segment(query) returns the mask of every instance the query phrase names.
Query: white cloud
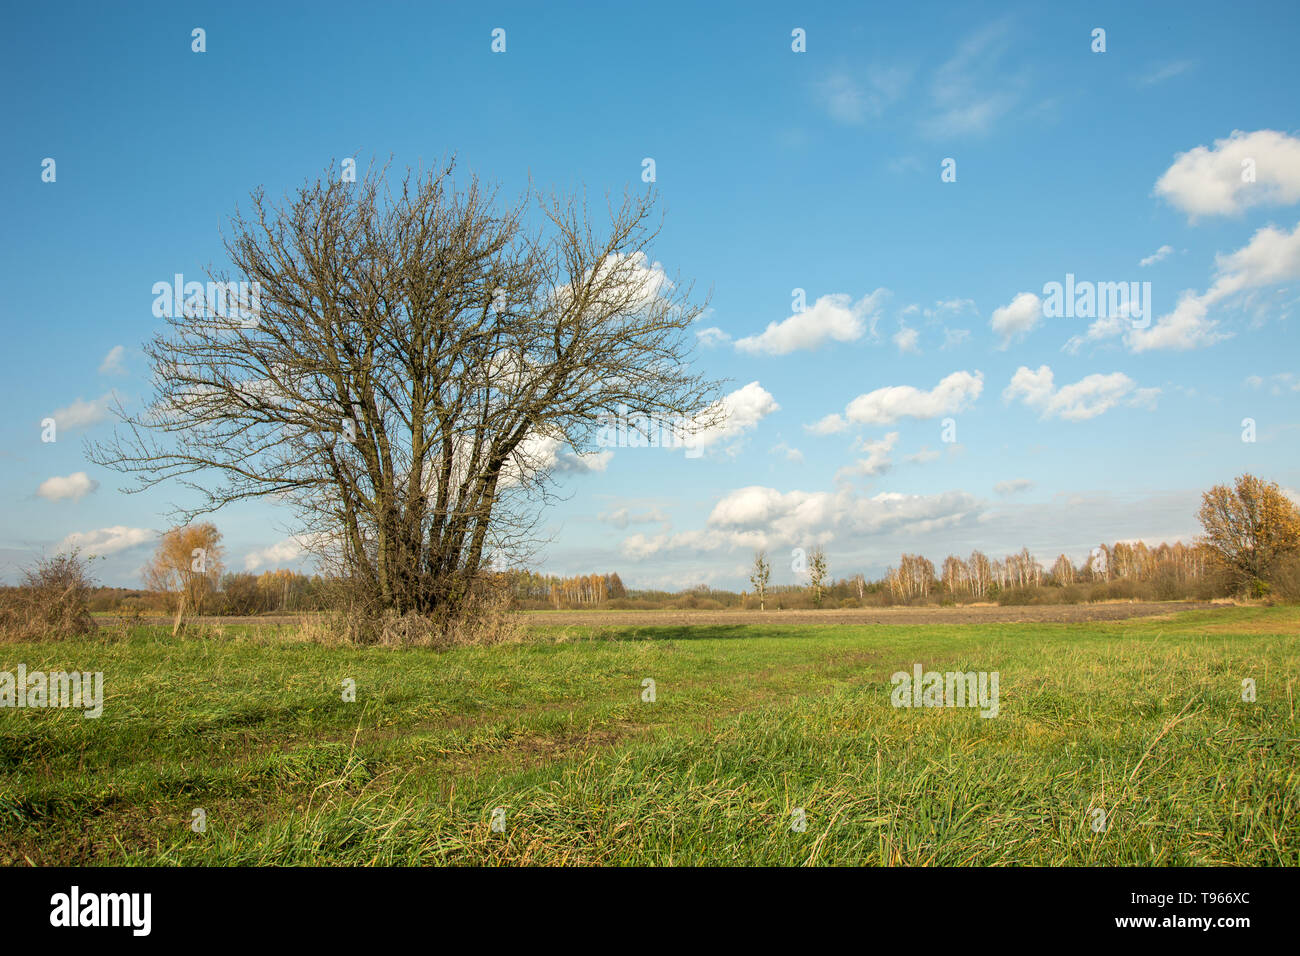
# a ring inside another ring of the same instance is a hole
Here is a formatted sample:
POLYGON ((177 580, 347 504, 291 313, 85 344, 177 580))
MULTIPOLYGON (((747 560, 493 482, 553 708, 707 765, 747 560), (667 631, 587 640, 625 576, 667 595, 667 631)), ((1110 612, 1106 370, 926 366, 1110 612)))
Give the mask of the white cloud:
POLYGON ((717 327, 709 327, 697 331, 696 336, 702 346, 710 348, 718 346, 730 341, 731 337, 729 334, 717 327))
POLYGON ((1035 293, 1023 292, 1014 297, 1010 303, 993 311, 990 324, 993 331, 1003 339, 999 348, 1005 350, 1013 340, 1023 338, 1041 323, 1042 317, 1042 302, 1035 293))
POLYGON ((116 345, 106 354, 99 367, 99 373, 119 375, 127 373, 122 361, 125 355, 125 348, 121 345, 116 345))
POLYGON ((966 492, 954 491, 933 495, 882 493, 866 498, 847 487, 835 492, 781 492, 769 487, 751 486, 730 491, 715 506, 704 529, 651 536, 636 534, 625 539, 621 548, 626 557, 640 559, 668 552, 698 553, 827 543, 840 534, 855 542, 866 536, 898 533, 908 535, 922 534, 978 520, 982 503, 966 492))
POLYGON ((81 471, 65 476, 54 476, 47 479, 40 484, 37 490, 37 495, 51 501, 58 501, 64 499, 69 499, 76 501, 86 495, 94 492, 99 486, 98 482, 89 478, 85 471, 81 471))
POLYGON ((80 397, 68 405, 53 412, 50 417, 54 418, 59 430, 72 430, 91 426, 105 420, 108 416, 109 406, 113 399, 113 393, 109 392, 89 402, 80 397))
POLYGON ((848 421, 838 413, 833 413, 824 417, 814 424, 803 426, 806 431, 819 435, 827 435, 842 432, 849 427, 848 421))
POLYGON ((1262 205, 1290 205, 1300 200, 1300 140, 1282 132, 1266 129, 1248 133, 1235 129, 1228 138, 1216 140, 1213 147, 1200 146, 1176 156, 1175 161, 1156 183, 1154 192, 1188 215, 1191 222, 1202 216, 1241 214, 1247 208, 1262 205), (1254 181, 1245 181, 1243 163, 1253 163, 1254 181))
POLYGON ((870 327, 874 332, 874 321, 883 300, 888 293, 886 289, 878 289, 854 303, 848 294, 834 294, 822 296, 810 307, 779 322, 772 321, 762 333, 737 340, 734 346, 740 351, 750 354, 784 355, 797 350, 814 349, 829 341, 850 342, 860 340, 870 327))
POLYGON ((1250 290, 1300 278, 1300 223, 1289 233, 1272 226, 1259 229, 1245 246, 1229 254, 1216 256, 1216 280, 1204 294, 1188 292, 1181 296, 1173 311, 1159 318, 1152 327, 1145 329, 1132 328, 1126 333, 1125 342, 1132 351, 1139 352, 1155 349, 1184 350, 1212 344, 1228 337, 1209 314, 1212 307, 1250 290))
MULTIPOLYGON (((1218 321, 1208 318, 1208 304, 1204 297, 1185 292, 1172 312, 1161 317, 1150 329, 1130 330, 1124 339, 1133 352, 1139 352, 1155 349, 1187 350, 1211 345, 1229 336, 1218 330, 1218 321)), ((1098 338, 1118 331, 1118 323, 1094 324, 1095 328, 1089 328, 1089 338, 1098 338)))
MULTIPOLYGON (((656 300, 663 297, 674 287, 660 262, 651 262, 644 252, 639 250, 629 254, 616 253, 608 256, 597 266, 587 272, 589 279, 599 270, 602 275, 609 274, 617 278, 618 282, 632 298, 629 303, 630 310, 639 312, 649 308, 656 300)), ((569 287, 562 287, 557 293, 563 301, 570 293, 569 287)))
POLYGON ((1165 244, 1160 247, 1152 255, 1142 258, 1139 263, 1140 267, 1148 267, 1164 259, 1174 252, 1173 246, 1165 244))
POLYGON ((919 451, 914 454, 907 457, 907 461, 918 464, 924 464, 938 459, 942 457, 942 452, 928 448, 928 446, 923 446, 919 451))
POLYGON ((61 552, 76 548, 88 555, 107 555, 130 549, 157 539, 157 532, 149 529, 113 526, 90 531, 71 533, 60 542, 56 550, 61 552))
POLYGON ((1128 327, 1127 323, 1120 315, 1108 315, 1092 322, 1084 334, 1072 336, 1061 349, 1076 355, 1082 346, 1101 341, 1123 334, 1128 327))
POLYGON ((983 388, 982 372, 955 371, 943 379, 932 389, 927 391, 910 386, 892 386, 881 388, 855 398, 847 405, 844 415, 829 415, 807 429, 817 434, 828 434, 843 430, 850 424, 881 425, 892 424, 903 418, 926 419, 962 411, 977 399, 983 388))
POLYGON ((884 473, 893 465, 890 455, 899 438, 899 433, 895 431, 887 434, 882 439, 861 442, 855 450, 866 452, 866 457, 858 459, 854 464, 840 469, 835 476, 837 481, 856 476, 874 476, 884 473))
POLYGON ((1150 407, 1161 390, 1138 388, 1135 382, 1123 373, 1091 374, 1077 382, 1057 388, 1054 382, 1054 374, 1048 365, 1042 365, 1036 372, 1022 365, 1013 376, 1002 397, 1007 401, 1020 400, 1027 406, 1038 410, 1043 419, 1058 418, 1069 421, 1081 421, 1093 418, 1122 403, 1131 406, 1150 407))
POLYGON ((735 441, 757 426, 762 419, 780 409, 773 396, 756 380, 723 397, 711 411, 720 411, 721 417, 719 424, 698 431, 686 437, 688 447, 697 450, 707 450, 712 447, 730 443, 729 451, 735 451, 735 441))
POLYGON ((253 571, 263 567, 275 567, 294 562, 310 551, 313 546, 313 535, 294 535, 262 549, 252 551, 245 555, 244 566, 246 571, 253 571))
POLYGON ((919 354, 918 341, 919 335, 917 330, 904 326, 892 337, 892 341, 898 348, 901 353, 912 353, 919 354))
POLYGON ((543 435, 531 435, 521 443, 518 454, 520 468, 530 474, 547 472, 576 474, 605 472, 614 452, 608 450, 580 454, 560 439, 543 435))

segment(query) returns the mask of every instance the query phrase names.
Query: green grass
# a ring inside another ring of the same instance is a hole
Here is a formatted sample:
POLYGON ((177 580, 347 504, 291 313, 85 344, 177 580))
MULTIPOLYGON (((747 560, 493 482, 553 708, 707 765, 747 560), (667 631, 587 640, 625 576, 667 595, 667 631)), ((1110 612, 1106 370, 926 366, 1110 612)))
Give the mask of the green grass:
POLYGON ((60 710, 0 710, 0 862, 12 864, 800 864, 1295 865, 1300 859, 1300 729, 1295 712, 1300 608, 1230 608, 1097 624, 791 626, 540 628, 525 644, 448 651, 332 648, 227 629, 223 638, 175 640, 159 627, 137 628, 124 639, 0 646, 0 670, 103 670, 105 713, 98 721, 60 710), (889 677, 919 661, 928 669, 999 671, 1000 717, 982 720, 974 710, 892 708, 889 677), (206 833, 189 829, 195 807, 207 811, 206 833), (1240 700, 1245 677, 1258 682, 1255 703, 1240 700), (641 702, 643 678, 656 681, 657 701, 641 702), (495 807, 505 809, 505 833, 490 832, 495 807), (344 678, 357 682, 356 703, 341 700, 344 678), (790 829, 796 807, 807 816, 804 833, 790 829), (1096 807, 1108 817, 1101 833, 1090 826, 1096 807))

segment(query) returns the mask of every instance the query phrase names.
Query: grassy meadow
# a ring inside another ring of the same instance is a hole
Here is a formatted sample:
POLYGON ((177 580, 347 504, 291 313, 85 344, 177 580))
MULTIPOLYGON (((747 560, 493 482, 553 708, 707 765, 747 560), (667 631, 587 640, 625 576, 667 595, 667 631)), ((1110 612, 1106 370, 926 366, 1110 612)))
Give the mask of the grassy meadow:
POLYGON ((359 865, 511 864, 1042 865, 1294 865, 1300 861, 1300 724, 1296 717, 1300 608, 1223 607, 1105 622, 841 625, 787 624, 756 614, 749 624, 646 626, 533 625, 522 643, 450 650, 328 647, 296 639, 292 627, 229 626, 176 640, 163 627, 137 626, 86 641, 0 645, 0 669, 103 671, 104 712, 97 720, 72 710, 0 709, 0 864, 359 865), (890 676, 919 662, 928 670, 999 671, 1000 714, 985 720, 974 709, 892 707, 890 676), (1242 679, 1256 680, 1258 700, 1242 701, 1242 679), (655 681, 654 702, 641 699, 646 678, 655 681), (356 701, 344 701, 344 680, 355 681, 356 701), (190 826, 202 808, 204 833, 190 826))

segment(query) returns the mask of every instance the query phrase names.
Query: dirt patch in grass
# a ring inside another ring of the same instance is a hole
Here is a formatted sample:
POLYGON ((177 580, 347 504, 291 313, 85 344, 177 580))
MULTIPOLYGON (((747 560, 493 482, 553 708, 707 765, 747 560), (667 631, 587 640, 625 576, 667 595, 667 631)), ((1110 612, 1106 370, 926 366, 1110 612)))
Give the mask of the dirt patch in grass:
POLYGON ((612 611, 530 611, 521 613, 529 626, 653 627, 765 625, 814 626, 852 626, 875 625, 897 626, 1037 622, 1079 622, 1112 621, 1136 617, 1169 614, 1182 611, 1211 609, 1227 606, 1208 602, 1115 602, 1111 603, 1028 606, 908 607, 868 609, 784 610, 612 611))

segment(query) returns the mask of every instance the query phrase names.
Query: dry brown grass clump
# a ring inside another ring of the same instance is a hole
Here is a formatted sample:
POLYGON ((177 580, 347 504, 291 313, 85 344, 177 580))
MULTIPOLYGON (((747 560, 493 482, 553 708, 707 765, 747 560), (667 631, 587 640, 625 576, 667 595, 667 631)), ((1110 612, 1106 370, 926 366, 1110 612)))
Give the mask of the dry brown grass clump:
POLYGON ((22 582, 18 587, 6 588, 0 594, 0 640, 13 641, 57 640, 93 634, 98 631, 98 625, 89 610, 90 596, 95 587, 86 563, 77 550, 40 561, 22 571, 22 582))
POLYGON ((460 646, 484 646, 521 640, 524 630, 522 619, 511 611, 511 596, 505 587, 485 579, 477 584, 463 604, 456 608, 430 614, 406 613, 369 608, 352 594, 340 589, 334 610, 305 618, 300 635, 316 643, 393 646, 447 647, 460 646))

